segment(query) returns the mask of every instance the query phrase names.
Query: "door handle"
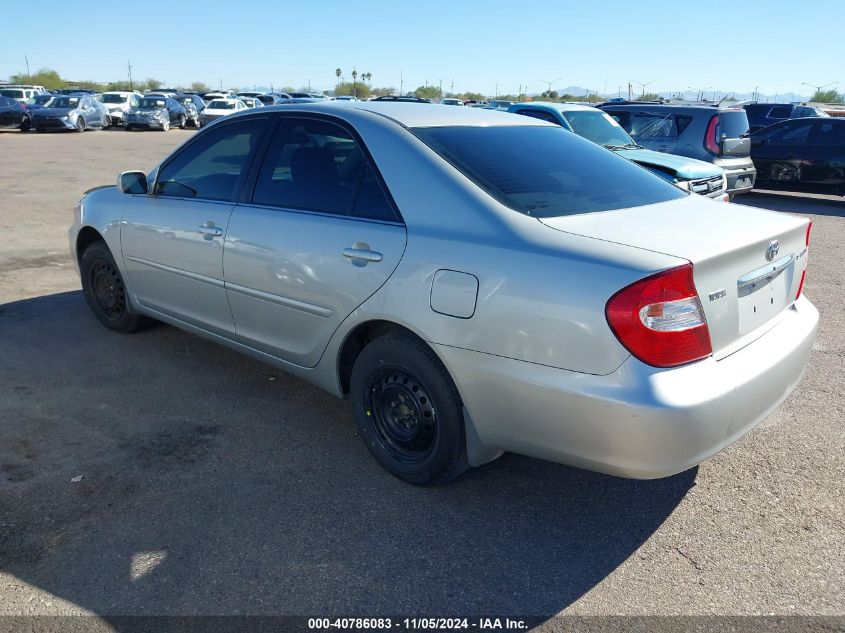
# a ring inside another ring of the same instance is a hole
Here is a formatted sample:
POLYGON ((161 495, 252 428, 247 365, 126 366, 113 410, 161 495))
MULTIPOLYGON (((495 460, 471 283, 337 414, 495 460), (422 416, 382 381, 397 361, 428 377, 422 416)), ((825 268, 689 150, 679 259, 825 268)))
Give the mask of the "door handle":
POLYGON ((383 253, 370 250, 368 244, 357 243, 351 248, 346 248, 341 251, 341 254, 352 261, 352 263, 359 266, 363 266, 371 262, 379 262, 383 260, 383 253))
POLYGON ((224 232, 221 228, 214 226, 213 222, 209 221, 197 227, 197 232, 203 235, 204 239, 208 240, 212 240, 213 238, 222 236, 224 232))

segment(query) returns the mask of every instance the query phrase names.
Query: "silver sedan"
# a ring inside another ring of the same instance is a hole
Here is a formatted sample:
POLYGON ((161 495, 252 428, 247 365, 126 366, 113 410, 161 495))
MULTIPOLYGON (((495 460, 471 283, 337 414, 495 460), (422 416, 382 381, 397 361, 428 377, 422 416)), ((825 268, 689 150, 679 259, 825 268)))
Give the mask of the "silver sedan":
POLYGON ((656 478, 689 469, 738 439, 772 411, 797 384, 808 361, 819 314, 802 292, 811 226, 805 218, 726 204, 688 194, 611 152, 547 122, 496 111, 405 103, 352 102, 345 105, 314 103, 255 109, 220 119, 190 139, 149 173, 123 172, 116 185, 89 191, 78 204, 68 238, 87 301, 96 318, 113 331, 136 332, 155 318, 219 342, 309 380, 337 396, 350 398, 360 433, 375 459, 393 474, 411 483, 443 483, 507 450, 627 477, 656 478))

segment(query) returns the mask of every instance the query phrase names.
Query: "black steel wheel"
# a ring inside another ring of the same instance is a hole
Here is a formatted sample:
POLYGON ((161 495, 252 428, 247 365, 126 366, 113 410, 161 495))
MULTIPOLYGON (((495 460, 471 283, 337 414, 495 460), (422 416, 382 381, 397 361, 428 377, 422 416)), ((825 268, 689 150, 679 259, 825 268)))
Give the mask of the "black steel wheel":
POLYGON ((374 339, 360 352, 353 366, 350 384, 350 395, 359 432, 371 453, 382 466, 397 477, 414 484, 441 484, 453 480, 468 468, 462 402, 453 381, 435 353, 425 342, 408 333, 392 333, 374 339))
POLYGON ((131 311, 130 300, 118 266, 104 242, 95 242, 86 248, 80 259, 80 267, 83 291, 87 303, 98 320, 108 328, 119 332, 130 333, 142 329, 148 325, 150 320, 131 311))

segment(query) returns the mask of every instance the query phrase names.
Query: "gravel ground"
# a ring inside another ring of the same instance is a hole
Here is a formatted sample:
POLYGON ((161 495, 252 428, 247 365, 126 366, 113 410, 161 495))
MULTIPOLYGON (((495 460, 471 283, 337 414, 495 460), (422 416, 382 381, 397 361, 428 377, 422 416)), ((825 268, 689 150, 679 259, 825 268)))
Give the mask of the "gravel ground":
POLYGON ((1 133, 0 264, 0 615, 291 614, 523 614, 546 620, 558 614, 723 614, 845 614, 845 444, 842 378, 845 349, 845 318, 841 245, 845 239, 845 201, 762 192, 739 197, 738 203, 811 215, 814 225, 806 292, 822 312, 820 333, 804 380, 784 405, 744 439, 696 469, 660 481, 628 481, 509 454, 445 488, 416 488, 394 480, 373 462, 357 436, 347 404, 274 369, 165 325, 131 337, 114 334, 100 327, 85 307, 69 255, 66 234, 72 206, 86 188, 113 181, 117 171, 149 168, 193 132, 174 130, 167 133, 114 131, 62 134, 1 133))

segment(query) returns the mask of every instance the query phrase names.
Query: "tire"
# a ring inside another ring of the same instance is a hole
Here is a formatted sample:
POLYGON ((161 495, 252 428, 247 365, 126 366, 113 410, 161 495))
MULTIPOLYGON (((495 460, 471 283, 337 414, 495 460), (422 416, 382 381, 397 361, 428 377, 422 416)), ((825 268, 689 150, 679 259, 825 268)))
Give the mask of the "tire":
POLYGON ((132 333, 145 328, 152 322, 149 318, 129 312, 129 299, 119 270, 112 255, 104 242, 98 240, 86 248, 80 259, 80 268, 83 292, 87 303, 97 319, 106 327, 114 331, 124 333, 132 333))
POLYGON ((78 117, 76 124, 75 132, 80 132, 80 133, 85 131, 85 122, 83 118, 82 117, 78 117))
POLYGON ((179 129, 185 129, 186 125, 186 118, 184 115, 180 115, 179 119, 179 123, 178 125, 179 129))
POLYGON ((132 131, 132 126, 130 125, 125 125, 124 128, 127 131, 132 131))
POLYGON ((453 381, 434 351, 424 342, 408 334, 398 333, 376 338, 361 351, 353 365, 350 390, 355 419, 361 436, 373 456, 387 471, 406 482, 419 485, 448 483, 468 469, 462 402, 453 381))
POLYGON ((29 117, 25 117, 22 121, 20 127, 20 131, 23 132, 29 132, 32 128, 31 120, 29 117))
POLYGON ((164 121, 161 128, 161 131, 165 132, 169 131, 170 127, 170 123, 169 120, 164 121))
POLYGON ((101 124, 101 129, 104 130, 108 129, 111 125, 111 119, 109 116, 105 116, 101 124))

